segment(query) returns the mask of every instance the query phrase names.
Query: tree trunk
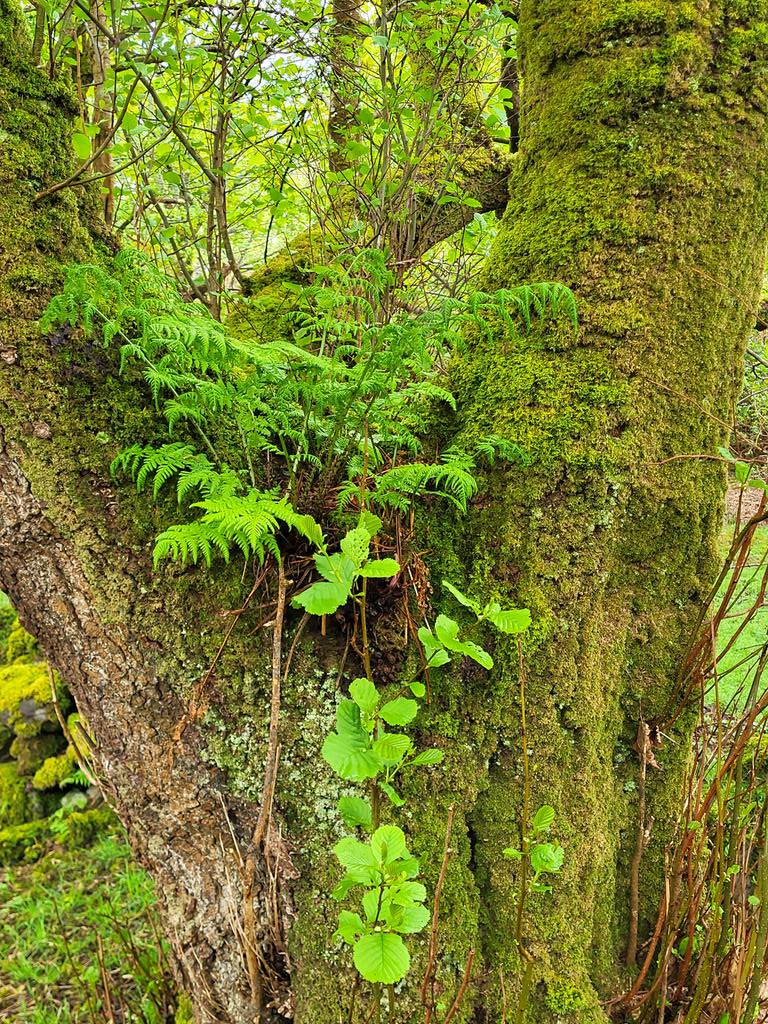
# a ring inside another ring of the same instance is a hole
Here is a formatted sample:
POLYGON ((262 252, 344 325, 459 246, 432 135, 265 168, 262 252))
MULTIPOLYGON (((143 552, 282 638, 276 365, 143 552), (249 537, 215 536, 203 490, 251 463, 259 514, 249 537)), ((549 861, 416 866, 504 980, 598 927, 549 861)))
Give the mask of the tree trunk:
MULTIPOLYGON (((532 967, 532 1021, 602 1022, 599 1000, 619 983, 630 914, 630 865, 639 829, 651 828, 638 882, 640 937, 657 910, 664 843, 671 838, 689 746, 685 720, 679 718, 648 771, 646 820, 638 821, 638 726, 667 719, 679 660, 712 577, 725 474, 716 462, 673 457, 711 452, 726 439, 745 337, 759 294, 766 236, 766 5, 681 4, 524 0, 521 15, 522 133, 510 204, 488 272, 489 287, 558 279, 575 288, 582 312, 579 332, 547 323, 518 338, 478 336, 455 371, 462 436, 499 433, 525 448, 531 465, 490 473, 485 494, 465 520, 435 510, 419 513, 438 598, 441 574, 475 594, 530 606, 535 625, 525 650, 532 806, 551 802, 567 862, 550 895, 531 897, 523 932, 532 967)), ((155 877, 178 967, 201 1022, 271 1021, 337 1024, 349 1003, 352 975, 331 945, 335 785, 317 755, 335 705, 342 645, 312 635, 299 645, 284 690, 276 806, 266 843, 251 846, 262 794, 269 711, 274 593, 262 587, 239 616, 220 659, 210 667, 244 595, 237 570, 151 572, 149 549, 164 514, 110 480, 108 461, 127 442, 163 436, 141 390, 118 380, 113 355, 67 331, 43 339, 35 324, 67 261, 94 259, 108 242, 88 232, 95 200, 67 189, 35 205, 35 192, 68 174, 71 107, 67 92, 32 67, 29 43, 12 0, 0 4, 0 582, 70 684, 96 738, 95 761, 140 857, 155 877)), ((448 750, 446 768, 421 795, 413 840, 433 881, 439 864, 447 806, 456 803, 454 857, 443 897, 441 978, 451 999, 470 946, 478 966, 460 1019, 512 1020, 522 973, 514 927, 516 877, 500 851, 518 843, 523 782, 517 649, 497 643, 497 671, 489 678, 466 670, 435 683, 424 729, 448 750)))

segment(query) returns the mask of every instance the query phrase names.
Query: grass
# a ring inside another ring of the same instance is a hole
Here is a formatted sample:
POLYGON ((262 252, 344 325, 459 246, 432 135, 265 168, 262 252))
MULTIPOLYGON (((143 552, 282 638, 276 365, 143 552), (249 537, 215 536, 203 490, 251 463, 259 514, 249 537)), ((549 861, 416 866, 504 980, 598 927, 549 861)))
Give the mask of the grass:
MULTIPOLYGON (((736 639, 731 649, 725 650, 736 633, 746 612, 758 601, 763 577, 768 559, 768 525, 757 529, 750 551, 746 567, 740 581, 731 610, 721 625, 718 636, 718 647, 722 654, 718 663, 718 686, 721 706, 725 707, 734 701, 742 706, 747 693, 740 693, 754 672, 755 657, 768 640, 768 604, 759 607, 736 639)), ((731 530, 726 530, 720 546, 724 558, 727 553, 731 540, 731 530)), ((714 701, 714 694, 710 694, 710 699, 714 701)))
POLYGON ((160 938, 153 912, 154 895, 151 880, 132 860, 131 853, 122 836, 103 836, 90 849, 66 850, 56 848, 36 863, 0 873, 0 1019, 23 1024, 163 1024, 172 1020, 175 1001, 163 942, 160 938))

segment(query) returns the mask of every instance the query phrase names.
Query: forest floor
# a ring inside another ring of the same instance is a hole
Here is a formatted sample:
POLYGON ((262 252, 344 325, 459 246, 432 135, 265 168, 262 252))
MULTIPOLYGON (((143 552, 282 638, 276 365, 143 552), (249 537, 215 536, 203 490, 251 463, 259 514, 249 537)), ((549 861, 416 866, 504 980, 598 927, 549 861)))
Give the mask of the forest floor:
POLYGON ((164 950, 152 909, 154 898, 151 879, 134 862, 124 837, 117 832, 100 837, 92 847, 68 850, 57 845, 37 862, 0 872, 0 1020, 22 1024, 162 1024, 173 1019, 175 1001, 164 950))

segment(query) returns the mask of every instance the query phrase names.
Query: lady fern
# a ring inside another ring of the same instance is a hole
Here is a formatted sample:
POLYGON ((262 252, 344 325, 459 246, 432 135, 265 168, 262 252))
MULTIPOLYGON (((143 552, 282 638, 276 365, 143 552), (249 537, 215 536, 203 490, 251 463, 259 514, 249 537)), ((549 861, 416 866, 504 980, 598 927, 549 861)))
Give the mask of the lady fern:
POLYGON ((572 294, 561 285, 541 284, 446 301, 421 316, 384 314, 383 296, 394 283, 382 252, 363 250, 348 266, 314 267, 314 283, 301 290, 291 315, 294 342, 234 340, 201 304, 183 301, 172 282, 140 254, 124 249, 108 268, 92 265, 70 267, 62 294, 52 300, 41 323, 45 332, 69 323, 106 346, 119 345, 121 373, 141 376, 170 433, 183 438, 154 446, 134 444, 119 454, 112 465, 159 501, 166 486, 175 480, 178 505, 197 514, 196 520, 172 524, 157 537, 154 559, 210 564, 216 556, 228 560, 235 551, 258 561, 279 553, 278 534, 292 530, 318 546, 325 542, 315 520, 297 513, 297 507, 372 506, 400 515, 418 495, 432 495, 464 511, 478 490, 477 465, 501 459, 525 464, 526 454, 503 437, 482 437, 469 451, 452 446, 433 461, 424 460, 422 438, 426 412, 437 403, 457 408, 442 368, 467 324, 490 332, 499 320, 511 331, 539 316, 565 317, 576 328, 576 309, 572 294))

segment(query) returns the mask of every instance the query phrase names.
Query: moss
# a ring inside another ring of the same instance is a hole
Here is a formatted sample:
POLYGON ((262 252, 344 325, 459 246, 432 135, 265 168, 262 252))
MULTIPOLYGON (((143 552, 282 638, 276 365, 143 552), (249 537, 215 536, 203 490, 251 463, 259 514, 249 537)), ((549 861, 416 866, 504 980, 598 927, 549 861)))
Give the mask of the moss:
POLYGON ((61 754, 47 758, 34 774, 31 785, 37 790, 46 790, 60 787, 63 781, 71 776, 78 767, 77 755, 72 747, 68 746, 66 750, 61 754))
POLYGON ((89 846, 103 835, 114 831, 120 828, 120 823, 114 811, 106 805, 95 809, 82 811, 74 811, 65 818, 66 826, 63 833, 63 841, 70 850, 89 846))
POLYGON ((41 733, 34 735, 17 735, 12 744, 10 750, 11 755, 16 759, 16 764, 19 775, 26 776, 34 775, 46 760, 53 758, 61 749, 65 742, 60 734, 50 733, 41 733))
POLYGON ((0 866, 5 867, 28 861, 34 861, 40 856, 44 848, 45 841, 49 838, 50 834, 47 822, 43 820, 38 820, 0 829, 0 866))
POLYGON ((190 1000, 186 995, 180 995, 174 1017, 174 1024, 194 1024, 194 1019, 192 1007, 190 1000))
POLYGON ((6 661, 10 664, 19 661, 40 661, 40 650, 34 638, 24 630, 17 617, 9 630, 6 645, 6 661))
POLYGON ((25 780, 19 776, 16 765, 12 762, 0 764, 0 829, 18 825, 24 822, 29 815, 29 808, 25 780))
MULTIPOLYGON (((11 730, 18 736, 36 736, 42 729, 58 724, 51 697, 51 686, 47 668, 43 663, 17 662, 11 665, 0 668, 0 724, 11 730)), ((65 708, 69 701, 63 686, 57 680, 58 698, 65 708)))

